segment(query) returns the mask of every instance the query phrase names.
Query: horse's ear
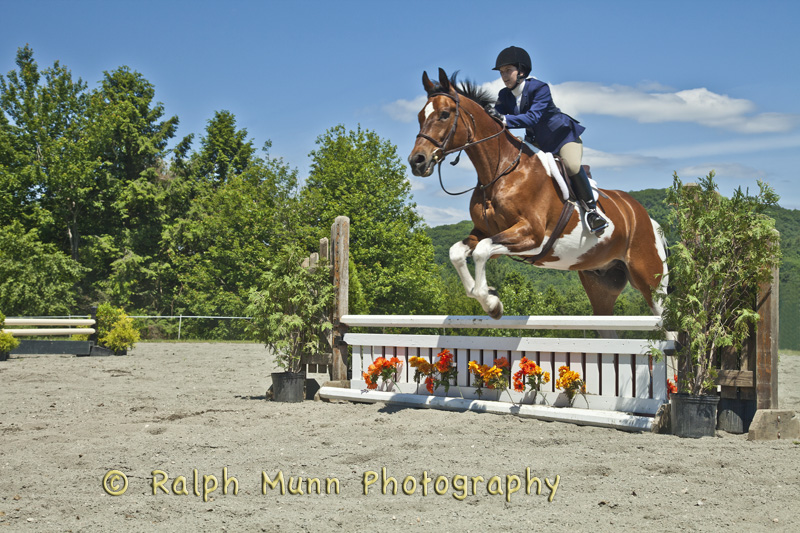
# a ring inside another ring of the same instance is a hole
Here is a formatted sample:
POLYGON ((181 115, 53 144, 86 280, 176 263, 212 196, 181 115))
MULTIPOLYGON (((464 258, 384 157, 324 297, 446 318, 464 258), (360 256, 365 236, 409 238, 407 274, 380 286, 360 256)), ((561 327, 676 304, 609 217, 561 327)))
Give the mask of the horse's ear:
POLYGON ((426 93, 430 94, 435 88, 435 86, 431 80, 430 80, 426 71, 424 71, 423 74, 422 80, 423 86, 426 92, 426 93))
POLYGON ((450 92, 450 81, 447 76, 446 72, 441 68, 439 68, 439 81, 443 91, 446 92, 450 92))

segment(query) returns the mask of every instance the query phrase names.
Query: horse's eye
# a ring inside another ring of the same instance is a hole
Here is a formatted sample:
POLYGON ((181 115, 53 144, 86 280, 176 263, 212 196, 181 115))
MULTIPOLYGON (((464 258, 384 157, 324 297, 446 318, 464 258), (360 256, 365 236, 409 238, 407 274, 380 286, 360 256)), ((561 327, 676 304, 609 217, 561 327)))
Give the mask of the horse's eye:
POLYGON ((450 112, 448 111, 442 111, 440 114, 440 120, 445 120, 449 118, 450 116, 450 112))

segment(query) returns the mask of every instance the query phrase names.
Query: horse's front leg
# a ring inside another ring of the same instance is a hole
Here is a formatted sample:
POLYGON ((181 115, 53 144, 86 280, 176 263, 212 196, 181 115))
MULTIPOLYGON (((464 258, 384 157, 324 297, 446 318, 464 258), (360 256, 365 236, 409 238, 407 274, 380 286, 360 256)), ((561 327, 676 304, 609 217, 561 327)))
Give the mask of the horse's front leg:
POLYGON ((468 238, 454 244, 450 249, 449 254, 450 260, 460 278, 466 292, 468 296, 472 297, 472 292, 475 285, 475 281, 469 271, 467 264, 467 258, 471 255, 477 241, 468 238))
POLYGON ((488 285, 486 277, 486 265, 489 259, 498 254, 503 255, 509 251, 505 246, 494 244, 492 238, 487 238, 480 241, 475 248, 472 255, 475 265, 475 278, 471 296, 478 300, 484 310, 494 319, 500 319, 503 315, 503 305, 496 293, 488 285))
POLYGON ((536 246, 530 236, 531 232, 529 226, 522 223, 491 238, 484 238, 476 245, 472 255, 475 265, 475 284, 472 295, 480 302, 483 309, 494 319, 500 319, 503 315, 503 305, 496 292, 489 287, 486 277, 486 266, 489 259, 494 256, 501 255, 521 255, 536 246))

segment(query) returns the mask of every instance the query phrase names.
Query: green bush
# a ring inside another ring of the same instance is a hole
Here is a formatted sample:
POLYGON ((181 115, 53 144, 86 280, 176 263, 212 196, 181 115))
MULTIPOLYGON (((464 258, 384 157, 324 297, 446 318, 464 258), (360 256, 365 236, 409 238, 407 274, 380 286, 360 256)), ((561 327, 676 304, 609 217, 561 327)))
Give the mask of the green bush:
POLYGON ((5 324, 5 315, 0 311, 0 353, 8 353, 19 345, 19 340, 17 339, 9 333, 2 331, 5 324))
POLYGON ((676 173, 672 187, 668 192, 667 201, 673 208, 669 216, 670 237, 673 243, 668 260, 670 292, 664 300, 666 326, 686 333, 688 340, 677 353, 681 377, 679 391, 695 395, 702 394, 713 388, 719 362, 717 356, 720 349, 729 347, 741 353, 743 344, 750 334, 750 328, 758 322, 755 291, 759 284, 771 280, 772 270, 780 261, 779 239, 774 229, 774 220, 764 214, 765 209, 776 204, 778 197, 767 184, 759 182, 760 192, 754 197, 737 189, 730 199, 718 194, 713 171, 705 178, 701 178, 698 186, 683 186, 676 173))
POLYGON ((108 303, 102 303, 97 310, 97 322, 98 338, 100 345, 116 351, 121 351, 129 348, 133 348, 140 339, 139 331, 134 327, 133 319, 126 315, 122 308, 117 308, 108 303))
POLYGON ((278 365, 288 372, 299 372, 301 355, 315 355, 324 352, 324 334, 333 328, 328 315, 335 296, 327 262, 322 260, 314 270, 303 268, 302 263, 305 253, 298 245, 286 245, 272 261, 260 280, 260 289, 254 288, 250 290, 247 312, 252 318, 250 331, 258 341, 263 342, 274 351, 278 365))

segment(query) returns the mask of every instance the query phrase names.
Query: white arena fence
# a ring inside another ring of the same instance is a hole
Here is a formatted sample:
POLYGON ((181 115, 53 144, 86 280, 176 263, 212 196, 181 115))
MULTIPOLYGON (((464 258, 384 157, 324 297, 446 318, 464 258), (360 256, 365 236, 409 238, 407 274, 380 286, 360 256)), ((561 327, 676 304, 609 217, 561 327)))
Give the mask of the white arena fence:
MULTIPOLYGON (((245 320, 250 321, 253 317, 231 316, 184 315, 130 315, 131 318, 143 321, 174 320, 178 320, 177 340, 181 340, 181 336, 184 320, 199 319, 237 320, 245 320)), ((248 338, 242 340, 252 340, 248 338)))

